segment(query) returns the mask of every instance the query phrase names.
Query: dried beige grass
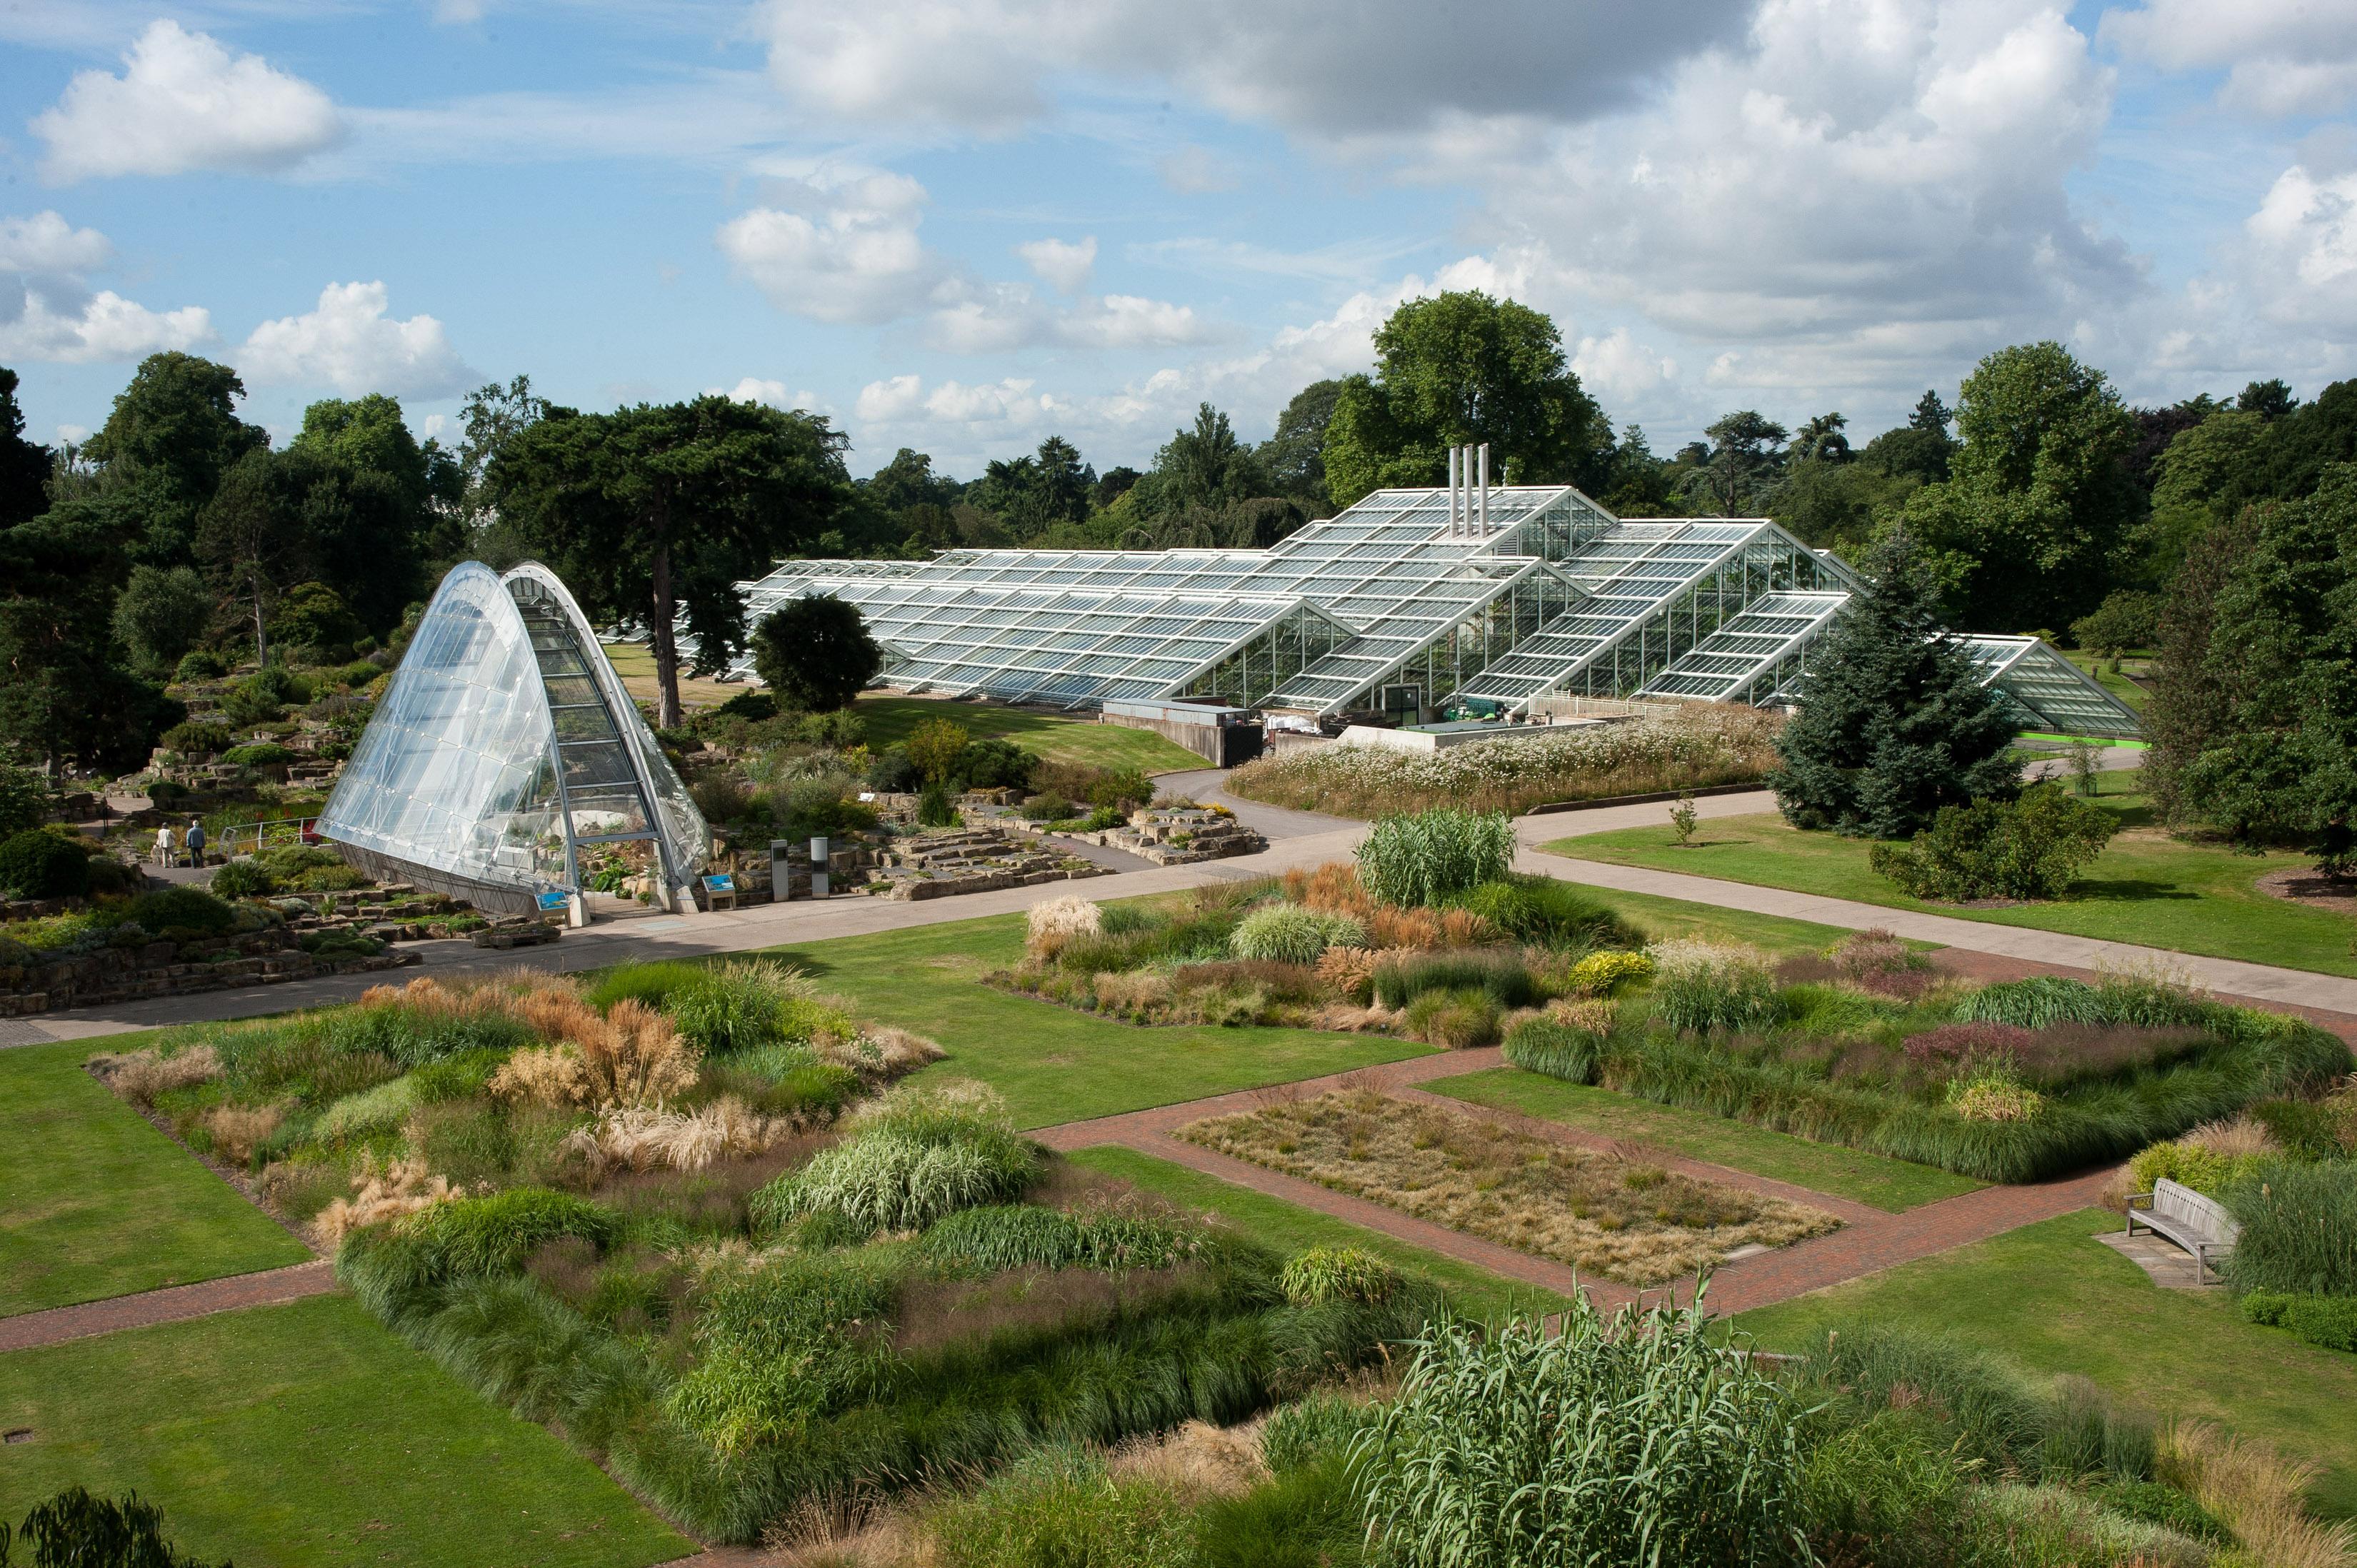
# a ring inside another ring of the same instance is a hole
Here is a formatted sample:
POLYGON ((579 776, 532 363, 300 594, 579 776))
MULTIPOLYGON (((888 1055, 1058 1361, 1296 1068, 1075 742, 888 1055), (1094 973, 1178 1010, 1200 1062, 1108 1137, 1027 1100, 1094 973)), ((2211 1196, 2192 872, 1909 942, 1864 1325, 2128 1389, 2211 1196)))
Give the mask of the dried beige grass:
POLYGON ((1652 1285, 1687 1275, 1741 1246, 1781 1246, 1837 1228, 1834 1217, 1805 1206, 1555 1142, 1491 1121, 1363 1090, 1341 1090, 1294 1101, 1266 1101, 1253 1111, 1200 1121, 1178 1130, 1182 1139, 1624 1283, 1652 1285))
POLYGON ((397 1219, 460 1196, 445 1176, 430 1175, 423 1159, 395 1161, 380 1170, 372 1155, 364 1155, 361 1169, 353 1178, 354 1197, 335 1198, 312 1222, 320 1241, 331 1252, 352 1230, 397 1219))
POLYGON ((577 1047, 563 1044, 543 1047, 527 1047, 515 1051, 492 1075, 486 1087, 494 1097, 554 1108, 587 1104, 596 1089, 577 1047))
POLYGON ((2156 1475, 2186 1492, 2233 1531, 2260 1568, 2349 1568, 2357 1563, 2357 1527, 2346 1521, 2322 1522, 2308 1515, 2304 1497, 2319 1471, 2315 1464, 2287 1457, 2265 1445, 2230 1434, 2211 1423, 2195 1420, 2172 1423, 2162 1430, 2156 1446, 2156 1475))
POLYGON ((1379 958, 1374 950, 1363 947, 1329 947, 1318 957, 1316 967, 1319 980, 1339 995, 1353 997, 1367 994, 1379 958))
POLYGON ((256 1147, 271 1136, 285 1120, 284 1106, 273 1104, 256 1107, 227 1105, 212 1107, 202 1115, 201 1122, 210 1138, 214 1153, 228 1164, 242 1165, 250 1161, 256 1147))
POLYGON ((1544 1010, 1545 1015, 1565 1026, 1599 1036, 1609 1035, 1618 1014, 1615 1004, 1607 999, 1558 999, 1548 1004, 1544 1010))
POLYGON ((575 994, 545 990, 516 999, 517 1014, 543 1035, 573 1047, 590 1083, 590 1103, 628 1106, 660 1104, 694 1086, 700 1056, 660 1012, 633 998, 616 1003, 603 1016, 575 994))
POLYGON ((644 1107, 608 1107, 593 1122, 574 1129, 565 1139, 564 1149, 581 1160, 593 1182, 619 1168, 636 1172, 666 1169, 686 1171, 703 1170, 718 1159, 761 1154, 794 1130, 791 1122, 759 1115, 736 1096, 725 1096, 690 1113, 644 1107))
POLYGON ((920 1034, 890 1026, 872 1026, 863 1031, 863 1036, 876 1046, 881 1057, 883 1074, 888 1077, 898 1077, 943 1058, 948 1053, 939 1042, 920 1034))
POLYGON ((2230 1158, 2276 1153, 2278 1147, 2267 1128, 2246 1114, 2201 1123, 2182 1135, 2182 1141, 2230 1158))
POLYGON ((1169 975, 1148 968, 1133 971, 1101 972, 1092 977, 1093 994, 1100 1007, 1124 1012, 1146 1010, 1169 1003, 1173 993, 1173 983, 1169 975))
POLYGON ((1189 1502, 1242 1495, 1270 1477, 1260 1449, 1261 1421, 1228 1429, 1199 1420, 1189 1420, 1167 1435, 1137 1437, 1115 1448, 1108 1462, 1108 1473, 1117 1482, 1157 1486, 1189 1502))
POLYGON ((1026 948, 1033 958, 1049 959, 1075 939, 1098 935, 1102 929, 1102 909, 1096 902, 1076 895, 1066 895, 1032 906, 1028 914, 1026 948))
POLYGON ((209 1044, 198 1044, 167 1058, 150 1048, 120 1055, 96 1057, 90 1064, 113 1091, 145 1108, 151 1107, 157 1095, 212 1080, 222 1071, 215 1049, 209 1044))

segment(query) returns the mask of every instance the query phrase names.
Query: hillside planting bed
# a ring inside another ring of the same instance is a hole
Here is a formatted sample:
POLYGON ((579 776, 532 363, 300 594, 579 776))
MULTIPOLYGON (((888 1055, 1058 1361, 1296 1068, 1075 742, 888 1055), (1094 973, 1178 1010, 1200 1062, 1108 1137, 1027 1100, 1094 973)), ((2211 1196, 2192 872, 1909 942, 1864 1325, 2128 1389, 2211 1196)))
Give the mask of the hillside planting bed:
POLYGON ((1678 1174, 1644 1161, 1566 1146, 1488 1121, 1366 1090, 1338 1090, 1312 1098, 1274 1101, 1251 1112, 1199 1121, 1178 1131, 1182 1139, 1624 1283, 1650 1285, 1696 1273, 1740 1247, 1777 1247, 1835 1229, 1836 1220, 1821 1210, 1678 1174))
POLYGON ((988 1468, 1041 1441, 1109 1442, 1192 1419, 1239 1421, 1281 1395, 1369 1361, 1435 1311, 1437 1297, 1374 1260, 1326 1250, 1286 1260, 1193 1214, 1075 1171, 1021 1136, 993 1090, 961 1079, 895 1080, 939 1054, 928 1040, 863 1022, 782 966, 626 966, 587 985, 522 972, 462 988, 424 980, 310 1015, 171 1031, 151 1048, 97 1063, 101 1075, 217 1161, 242 1167, 269 1202, 335 1250, 339 1275, 379 1318, 488 1398, 560 1430, 666 1515, 705 1538, 748 1541, 773 1522, 988 1468))

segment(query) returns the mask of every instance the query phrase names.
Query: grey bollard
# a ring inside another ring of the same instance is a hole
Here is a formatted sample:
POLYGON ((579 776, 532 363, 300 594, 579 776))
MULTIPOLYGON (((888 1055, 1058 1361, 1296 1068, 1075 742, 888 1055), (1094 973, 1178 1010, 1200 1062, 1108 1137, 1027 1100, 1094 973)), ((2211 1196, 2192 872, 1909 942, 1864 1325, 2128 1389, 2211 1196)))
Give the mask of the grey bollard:
POLYGON ((772 840, 770 843, 770 863, 772 897, 775 902, 788 901, 790 897, 791 875, 790 854, 792 841, 772 840))
POLYGON ((811 877, 812 896, 815 900, 829 897, 829 839, 823 835, 813 835, 810 842, 812 866, 811 877))

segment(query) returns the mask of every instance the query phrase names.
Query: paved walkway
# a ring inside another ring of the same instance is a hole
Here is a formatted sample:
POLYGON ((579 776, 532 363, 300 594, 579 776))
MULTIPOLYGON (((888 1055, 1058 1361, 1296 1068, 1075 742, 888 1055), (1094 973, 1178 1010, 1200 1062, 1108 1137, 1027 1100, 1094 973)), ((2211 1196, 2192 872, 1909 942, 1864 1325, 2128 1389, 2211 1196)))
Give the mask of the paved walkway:
POLYGON ((0 1352, 26 1349, 124 1330, 194 1318, 231 1310, 277 1305, 332 1292, 338 1288, 331 1262, 322 1259, 286 1267, 0 1318, 0 1352))

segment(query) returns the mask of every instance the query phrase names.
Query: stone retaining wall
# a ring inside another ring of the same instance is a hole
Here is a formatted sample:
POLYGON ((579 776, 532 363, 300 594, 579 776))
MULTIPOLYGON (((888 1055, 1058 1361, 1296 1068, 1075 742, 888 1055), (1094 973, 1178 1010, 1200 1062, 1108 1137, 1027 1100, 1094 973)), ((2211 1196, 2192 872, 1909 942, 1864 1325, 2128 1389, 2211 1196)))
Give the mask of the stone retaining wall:
POLYGON ((22 964, 0 965, 0 1016, 22 1016, 66 1008, 277 983, 332 973, 390 969, 420 961, 416 952, 388 953, 372 957, 324 958, 303 952, 289 931, 274 929, 181 943, 157 940, 136 947, 111 948, 55 959, 35 958, 22 964), (226 950, 238 956, 216 961, 200 961, 226 950))

